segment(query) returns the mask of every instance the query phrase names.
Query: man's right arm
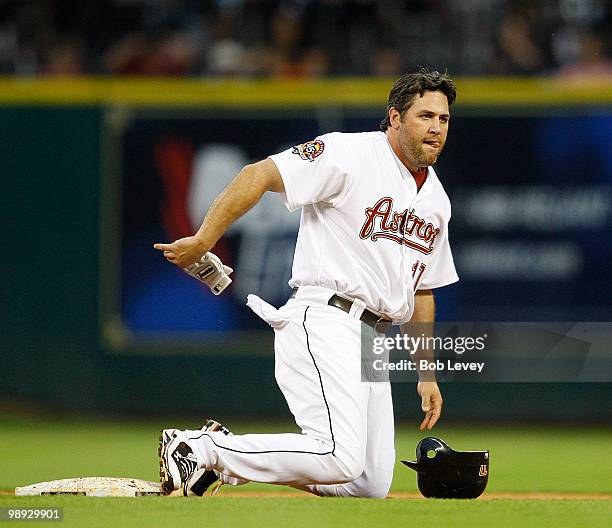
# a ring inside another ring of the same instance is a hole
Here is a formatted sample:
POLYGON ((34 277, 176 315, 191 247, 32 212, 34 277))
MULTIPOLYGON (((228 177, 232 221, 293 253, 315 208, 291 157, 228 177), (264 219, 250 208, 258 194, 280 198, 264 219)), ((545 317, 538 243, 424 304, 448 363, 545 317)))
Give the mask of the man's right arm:
POLYGON ((179 239, 171 243, 154 243, 154 248, 163 252, 165 258, 170 262, 182 268, 186 267, 200 259, 206 252, 211 250, 216 243, 230 226, 234 222, 257 204, 265 192, 269 191, 282 193, 285 189, 282 178, 274 162, 270 158, 244 167, 232 181, 217 197, 209 209, 200 227, 195 235, 179 239))

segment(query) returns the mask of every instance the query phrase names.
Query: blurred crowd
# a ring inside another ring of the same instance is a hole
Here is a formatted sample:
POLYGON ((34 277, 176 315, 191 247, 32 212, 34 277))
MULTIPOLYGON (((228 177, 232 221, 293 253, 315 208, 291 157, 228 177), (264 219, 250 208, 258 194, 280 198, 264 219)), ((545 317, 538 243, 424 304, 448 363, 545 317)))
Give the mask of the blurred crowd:
POLYGON ((98 74, 191 76, 305 77, 344 75, 394 75, 421 65, 450 71, 453 75, 474 74, 513 75, 612 76, 612 6, 608 0, 194 0, 0 0, 0 73, 23 75, 65 75, 98 74))

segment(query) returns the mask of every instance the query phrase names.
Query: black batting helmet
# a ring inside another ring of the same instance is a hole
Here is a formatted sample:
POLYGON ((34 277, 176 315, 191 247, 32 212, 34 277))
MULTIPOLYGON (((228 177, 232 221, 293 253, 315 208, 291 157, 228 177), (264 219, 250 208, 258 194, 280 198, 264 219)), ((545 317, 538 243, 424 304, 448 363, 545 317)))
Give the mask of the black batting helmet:
POLYGON ((417 481, 419 489, 423 496, 437 498, 462 498, 471 499, 479 497, 485 489, 488 481, 489 467, 489 451, 473 451, 461 452, 452 450, 443 440, 433 437, 427 437, 420 441, 416 448, 416 455, 417 459, 415 462, 403 461, 401 462, 417 472, 417 481))

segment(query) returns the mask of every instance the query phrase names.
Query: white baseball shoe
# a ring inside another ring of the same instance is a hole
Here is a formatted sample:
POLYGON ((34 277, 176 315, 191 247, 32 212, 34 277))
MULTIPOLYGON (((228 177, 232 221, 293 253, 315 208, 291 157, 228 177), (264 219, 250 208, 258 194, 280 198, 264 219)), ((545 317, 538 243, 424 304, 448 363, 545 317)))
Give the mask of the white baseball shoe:
POLYGON ((198 460, 192 448, 189 446, 187 438, 184 432, 176 429, 166 429, 161 431, 160 440, 158 451, 160 462, 160 477, 161 489, 163 493, 168 495, 181 488, 183 495, 186 495, 186 487, 189 480, 198 468, 198 460))
MULTIPOLYGON (((161 432, 158 453, 160 460, 160 477, 162 492, 166 494, 179 494, 185 496, 202 496, 212 484, 218 481, 219 477, 216 471, 198 467, 197 457, 187 442, 184 433, 178 429, 166 429, 161 432)), ((201 427, 201 431, 212 432, 217 431, 227 435, 232 434, 229 430, 214 420, 209 420, 201 427)), ((212 494, 216 494, 221 486, 219 482, 212 494)))

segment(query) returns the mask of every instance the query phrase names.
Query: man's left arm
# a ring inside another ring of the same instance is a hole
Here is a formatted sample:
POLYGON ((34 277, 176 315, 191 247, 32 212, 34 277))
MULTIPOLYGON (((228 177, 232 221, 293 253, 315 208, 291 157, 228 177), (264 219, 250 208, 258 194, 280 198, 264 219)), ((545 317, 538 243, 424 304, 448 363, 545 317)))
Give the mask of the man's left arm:
MULTIPOLYGON (((425 416, 420 426, 420 430, 431 430, 440 418, 443 402, 440 390, 433 374, 431 371, 423 372, 418 368, 421 360, 433 361, 433 351, 426 348, 422 348, 414 353, 414 361, 417 366, 417 372, 419 376, 419 381, 417 385, 417 392, 421 398, 422 408, 425 416)), ((415 295, 415 304, 413 314, 411 319, 408 325, 401 325, 400 330, 403 334, 410 333, 410 323, 431 323, 430 325, 424 324, 420 325, 426 337, 433 334, 433 323, 435 319, 435 302, 432 290, 418 290, 415 295)))

